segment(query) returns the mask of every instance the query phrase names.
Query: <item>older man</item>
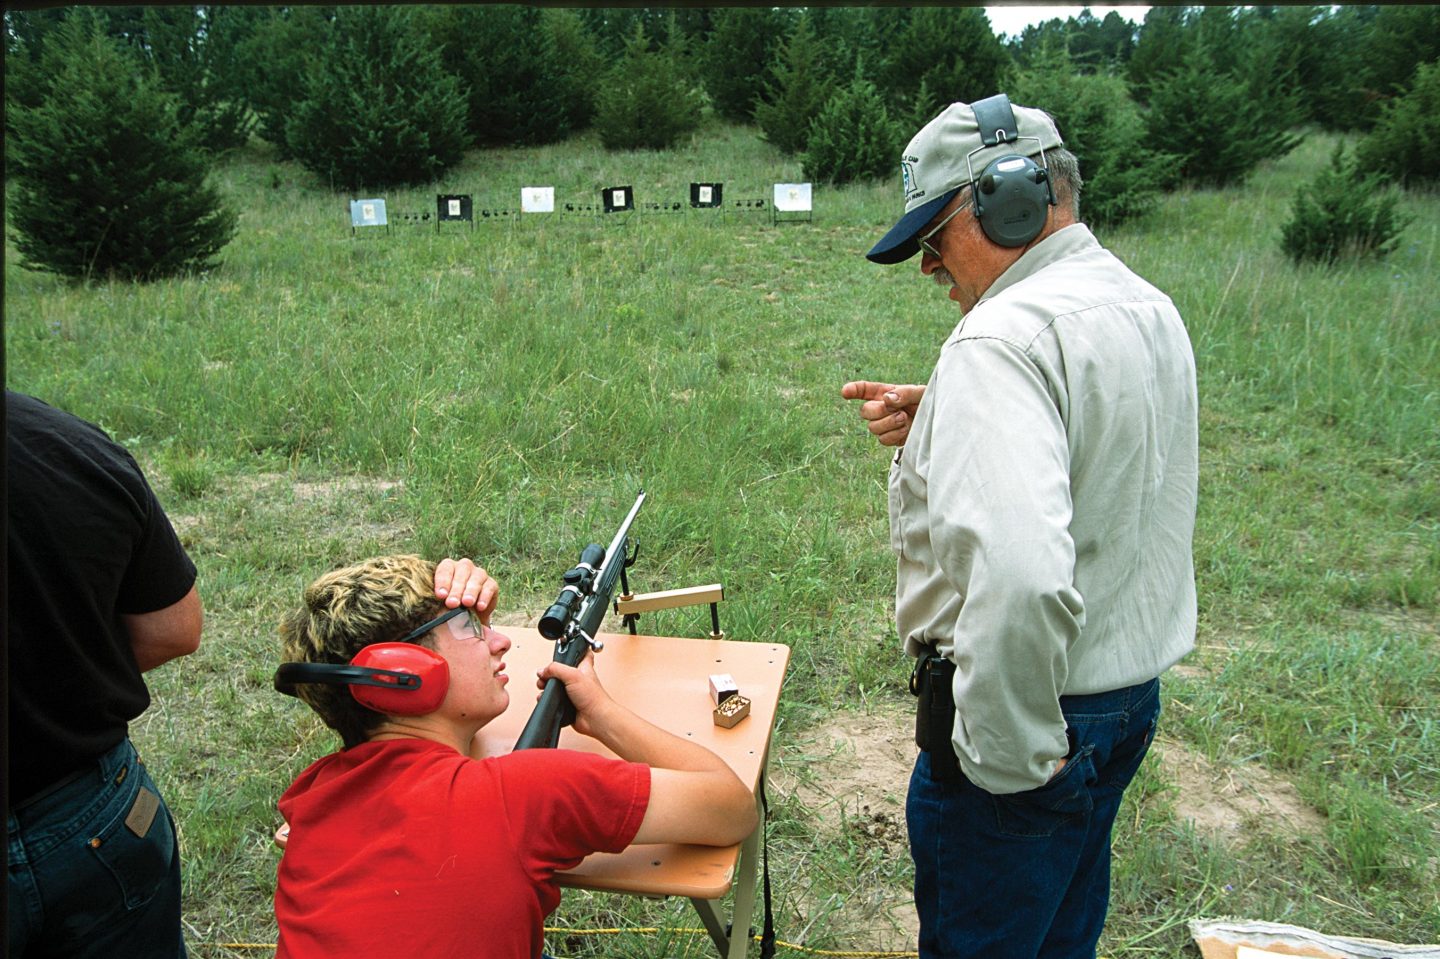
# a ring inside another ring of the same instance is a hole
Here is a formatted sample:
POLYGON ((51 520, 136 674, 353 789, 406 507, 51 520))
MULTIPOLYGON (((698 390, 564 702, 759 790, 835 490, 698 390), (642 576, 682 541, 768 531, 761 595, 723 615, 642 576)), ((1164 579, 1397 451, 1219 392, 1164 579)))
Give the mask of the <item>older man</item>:
POLYGON ((897 627, 906 651, 918 661, 912 687, 922 698, 916 738, 922 746, 910 783, 907 809, 922 957, 1093 957, 1108 907, 1111 828, 1123 794, 1150 746, 1159 712, 1158 676, 1193 648, 1196 610, 1191 548, 1197 489, 1197 406, 1194 363, 1187 332, 1171 300, 1105 250, 1078 217, 1081 175, 1049 115, 999 97, 950 105, 915 135, 901 157, 907 212, 867 256, 887 265, 921 254, 920 271, 943 285, 962 311, 926 386, 853 381, 842 388, 883 445, 900 447, 890 470, 890 518, 897 563, 897 627))

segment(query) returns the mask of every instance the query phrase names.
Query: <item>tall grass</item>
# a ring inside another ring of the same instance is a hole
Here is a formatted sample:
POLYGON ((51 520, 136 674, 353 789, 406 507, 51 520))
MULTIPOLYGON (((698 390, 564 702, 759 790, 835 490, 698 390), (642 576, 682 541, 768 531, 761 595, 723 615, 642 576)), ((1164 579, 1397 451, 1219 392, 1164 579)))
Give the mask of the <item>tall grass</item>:
MULTIPOLYGON (((767 213, 688 211, 658 217, 485 217, 474 226, 406 222, 402 214, 433 211, 434 193, 472 192, 477 210, 516 209, 521 186, 555 185, 558 203, 594 204, 601 187, 631 184, 642 204, 687 199, 689 181, 724 181, 727 200, 762 196, 801 173, 746 129, 715 126, 674 152, 607 154, 589 137, 553 147, 477 152, 434 189, 386 193, 393 228, 351 237, 345 201, 258 145, 224 163, 218 178, 243 215, 240 234, 211 274, 144 285, 77 285, 20 269, 9 245, 5 280, 7 384, 99 422, 132 448, 149 470, 199 566, 208 624, 202 651, 150 675, 156 703, 135 729, 181 821, 192 945, 217 956, 223 941, 273 942, 274 800, 293 775, 336 743, 301 707, 272 693, 276 621, 305 582, 334 563, 385 550, 476 556, 502 580, 502 618, 533 619, 582 545, 615 525, 638 487, 649 490, 632 584, 641 590, 724 581, 722 624, 732 638, 779 640, 793 647, 775 759, 803 765, 796 735, 862 703, 909 704, 893 629, 893 579, 883 495, 886 460, 837 391, 850 378, 923 381, 957 313, 912 267, 874 268, 861 256, 897 212, 893 184, 817 190, 814 223, 772 225, 767 213)), ((1166 688, 1166 735, 1222 769, 1257 764, 1287 776, 1328 822, 1324 834, 1279 841, 1267 830, 1238 845, 1177 820, 1172 785, 1150 766, 1121 814, 1114 915, 1103 946, 1112 955, 1183 955, 1187 917, 1224 911, 1403 940, 1440 940, 1435 849, 1440 839, 1439 603, 1440 599, 1440 355, 1436 343, 1438 197, 1409 194, 1416 220, 1391 260, 1330 270, 1291 267, 1277 243, 1294 188, 1323 166, 1332 142, 1319 135, 1236 190, 1175 193, 1148 219, 1102 238, 1177 301, 1195 342, 1202 395, 1202 498, 1196 549, 1201 595, 1201 648, 1166 688)), ((773 858, 805 888, 779 891, 781 935, 818 948, 867 949, 875 886, 904 898, 908 863, 876 854, 853 829, 820 829, 804 804, 779 796, 772 809, 773 858)), ((677 926, 694 922, 670 905, 570 894, 557 919, 571 925, 677 926)), ((705 943, 638 936, 623 943, 575 937, 565 954, 703 954, 705 943)), ((685 635, 709 628, 694 611, 670 611, 641 624, 649 631, 685 635)))

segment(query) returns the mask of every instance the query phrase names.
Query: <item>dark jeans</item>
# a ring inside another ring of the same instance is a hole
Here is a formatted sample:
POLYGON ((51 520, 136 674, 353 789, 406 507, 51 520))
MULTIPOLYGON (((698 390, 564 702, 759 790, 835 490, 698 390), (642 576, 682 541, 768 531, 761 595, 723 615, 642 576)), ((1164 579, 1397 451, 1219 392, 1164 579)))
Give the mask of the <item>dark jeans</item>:
POLYGON ((924 959, 1093 959, 1108 908, 1111 830, 1124 791, 1136 773, 1152 740, 1160 708, 1158 679, 1103 694, 1061 697, 1071 749, 1066 767, 1047 784, 1018 794, 992 795, 966 780, 939 784, 931 778, 929 753, 921 752, 911 779, 907 805, 907 822, 915 871, 915 900, 920 923, 919 952, 924 959))
POLYGON ((128 738, 101 757, 90 770, 42 798, 7 812, 9 957, 80 957, 142 959, 186 956, 180 920, 180 856, 173 820, 128 738), (151 796, 141 797, 142 787, 159 803, 150 816, 151 796))

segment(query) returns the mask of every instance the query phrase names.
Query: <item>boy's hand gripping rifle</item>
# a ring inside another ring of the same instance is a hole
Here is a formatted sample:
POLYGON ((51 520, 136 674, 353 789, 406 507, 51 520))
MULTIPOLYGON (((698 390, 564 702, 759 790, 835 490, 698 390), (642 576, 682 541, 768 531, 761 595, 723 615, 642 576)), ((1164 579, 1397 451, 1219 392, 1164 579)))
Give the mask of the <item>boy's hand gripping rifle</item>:
MULTIPOLYGON (((611 602, 617 580, 622 583, 622 592, 626 592, 624 569, 633 562, 635 556, 628 538, 629 530, 644 501, 645 494, 642 490, 607 550, 594 542, 583 550, 578 564, 563 575, 564 585, 556 601, 539 620, 538 629, 543 636, 556 642, 553 660, 576 667, 590 647, 600 651, 604 645, 594 638, 611 602)), ((515 750, 556 747, 562 727, 572 723, 576 715, 562 682, 552 677, 547 681, 538 701, 515 746, 515 750)))

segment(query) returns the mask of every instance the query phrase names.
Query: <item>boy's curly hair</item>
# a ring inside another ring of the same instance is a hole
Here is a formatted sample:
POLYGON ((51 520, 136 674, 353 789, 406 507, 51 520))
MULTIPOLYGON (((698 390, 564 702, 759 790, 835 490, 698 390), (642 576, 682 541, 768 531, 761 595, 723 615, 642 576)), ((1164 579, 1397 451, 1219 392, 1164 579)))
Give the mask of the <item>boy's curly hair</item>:
MULTIPOLYGON (((444 604, 434 596, 434 563, 413 555, 393 555, 374 558, 327 572, 304 589, 303 606, 285 617, 279 628, 285 662, 347 664, 365 645, 396 640, 443 612, 444 604)), ((384 716, 357 703, 347 686, 299 684, 296 691, 342 739, 346 749, 365 741, 384 716)), ((421 637, 416 644, 425 645, 428 637, 421 637)))

